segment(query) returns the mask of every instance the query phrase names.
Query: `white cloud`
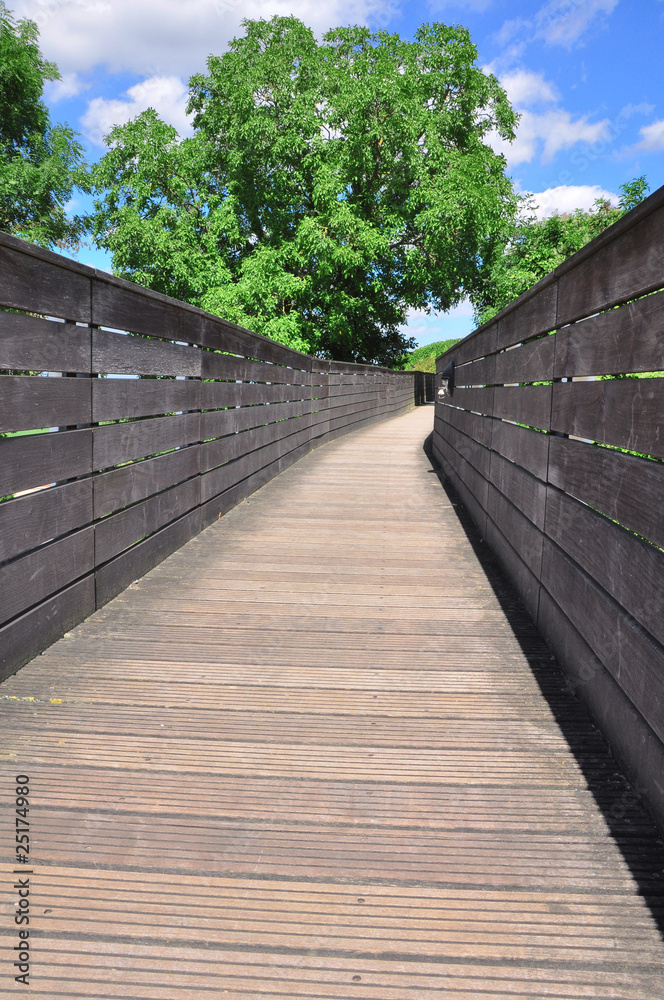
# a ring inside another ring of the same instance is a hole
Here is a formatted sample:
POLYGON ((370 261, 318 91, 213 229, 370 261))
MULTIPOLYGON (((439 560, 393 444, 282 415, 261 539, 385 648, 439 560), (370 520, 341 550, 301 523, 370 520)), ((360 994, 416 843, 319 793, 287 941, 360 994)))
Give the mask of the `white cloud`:
POLYGON ((45 97, 49 103, 56 103, 60 100, 76 96, 89 87, 89 85, 80 79, 77 73, 71 72, 62 75, 60 80, 52 81, 47 81, 45 88, 45 97))
POLYGON ((519 69, 507 73, 501 76, 500 82, 506 91, 509 99, 513 104, 523 108, 538 104, 558 101, 558 95, 553 86, 545 80, 542 74, 523 69, 519 69))
POLYGON ((551 162, 558 151, 569 148, 580 142, 591 144, 608 137, 609 133, 609 120, 605 119, 596 123, 589 123, 586 116, 574 121, 569 112, 560 109, 540 115, 533 115, 531 126, 539 137, 544 140, 544 147, 542 155, 542 163, 551 162))
POLYGON ((603 17, 609 17, 620 0, 553 0, 540 9, 535 16, 536 36, 542 38, 549 44, 557 44, 569 48, 595 23, 603 17))
POLYGON ((539 192, 528 192, 534 201, 536 218, 544 219, 556 214, 572 213, 575 209, 589 210, 599 198, 610 202, 613 206, 618 204, 618 196, 598 185, 562 185, 539 192))
POLYGON ((104 136, 110 132, 114 125, 122 125, 149 107, 154 108, 163 120, 175 126, 180 135, 190 134, 191 130, 186 111, 188 88, 180 78, 175 76, 154 76, 131 87, 121 99, 94 98, 90 103, 81 121, 84 130, 89 139, 98 145, 103 145, 104 136))
POLYGON ((608 118, 596 123, 589 122, 586 116, 574 120, 570 113, 558 107, 541 113, 523 110, 515 141, 511 145, 495 136, 490 144, 496 151, 504 154, 510 167, 525 162, 530 162, 541 152, 541 163, 550 163, 559 151, 570 148, 580 142, 591 144, 608 137, 610 130, 610 123, 608 118))
MULTIPOLYGON (((540 73, 523 68, 508 70, 498 74, 500 83, 504 87, 511 102, 521 116, 515 140, 511 145, 495 135, 490 140, 495 151, 504 154, 509 166, 531 161, 540 155, 542 163, 550 163, 558 152, 582 142, 590 144, 608 137, 611 127, 608 118, 598 122, 589 122, 586 116, 576 119, 567 111, 559 107, 549 107, 544 110, 533 110, 534 107, 558 104, 559 96, 554 86, 540 73)), ((502 59, 484 67, 485 71, 496 73, 497 66, 505 64, 502 59)))
POLYGON ((331 0, 326 5, 313 0, 187 0, 85 0, 14 0, 12 6, 17 17, 31 17, 40 27, 40 45, 46 57, 56 62, 63 73, 85 72, 96 66, 105 66, 111 73, 132 72, 145 77, 175 75, 185 77, 204 70, 207 55, 224 51, 231 37, 243 34, 241 20, 293 14, 319 34, 338 24, 376 22, 385 23, 395 11, 395 0, 331 0))
POLYGON ((639 133, 641 137, 641 141, 634 147, 636 150, 651 151, 657 151, 664 150, 664 118, 640 129, 639 133))
POLYGON ((517 17, 504 22, 503 26, 495 36, 497 43, 504 45, 517 36, 530 42, 540 38, 550 45, 560 45, 569 49, 579 41, 585 32, 610 15, 618 4, 619 0, 552 0, 540 8, 532 18, 517 17))

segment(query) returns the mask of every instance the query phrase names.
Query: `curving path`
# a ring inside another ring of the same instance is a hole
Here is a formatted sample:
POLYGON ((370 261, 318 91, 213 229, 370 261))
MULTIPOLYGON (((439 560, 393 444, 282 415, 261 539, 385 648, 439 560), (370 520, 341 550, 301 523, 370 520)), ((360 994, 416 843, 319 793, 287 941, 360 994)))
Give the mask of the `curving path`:
MULTIPOLYGON (((465 523, 465 512, 445 493, 421 446, 431 428, 432 407, 423 407, 320 448, 241 504, 0 687, 3 802, 7 803, 17 772, 30 774, 33 898, 31 995, 70 1000, 218 1000, 319 1000, 516 1000, 520 998, 656 1000, 664 995, 664 948, 657 924, 664 899, 662 846, 577 702, 568 694, 543 643, 465 523)), ((4 867, 0 997, 17 996, 9 954, 15 942, 11 864, 4 867)), ((4 809, 3 844, 14 816, 4 809)))

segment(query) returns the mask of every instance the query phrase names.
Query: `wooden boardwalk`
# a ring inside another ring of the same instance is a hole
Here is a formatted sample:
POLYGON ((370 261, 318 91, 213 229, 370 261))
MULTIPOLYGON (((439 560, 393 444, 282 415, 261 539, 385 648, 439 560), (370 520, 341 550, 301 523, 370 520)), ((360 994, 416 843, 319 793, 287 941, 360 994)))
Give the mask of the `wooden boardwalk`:
MULTIPOLYGON (((3 801, 8 803, 16 773, 30 774, 32 851, 31 996, 59 998, 157 1000, 305 998, 335 1000, 516 1000, 520 998, 656 1000, 664 996, 664 948, 658 926, 664 885, 661 843, 620 777, 601 740, 565 687, 550 656, 514 597, 464 530, 464 513, 443 489, 422 448, 432 422, 432 407, 423 407, 322 447, 241 504, 1 686, 3 801)), ((11 863, 4 876, 0 997, 19 995, 9 957, 15 941, 11 863)), ((10 844, 12 812, 4 822, 3 844, 10 844)))

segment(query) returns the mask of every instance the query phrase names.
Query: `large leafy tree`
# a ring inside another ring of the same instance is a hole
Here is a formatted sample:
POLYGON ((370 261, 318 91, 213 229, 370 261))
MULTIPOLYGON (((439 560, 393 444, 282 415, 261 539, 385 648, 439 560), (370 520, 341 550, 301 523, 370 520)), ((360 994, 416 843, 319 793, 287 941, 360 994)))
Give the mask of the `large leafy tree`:
POLYGON ((48 110, 42 98, 44 81, 60 79, 57 67, 43 59, 38 44, 38 29, 34 22, 27 20, 15 22, 5 5, 0 1, 0 229, 44 246, 75 247, 81 232, 81 221, 66 217, 65 206, 74 188, 74 175, 81 161, 82 150, 72 130, 67 125, 52 125, 48 110))
POLYGON ((91 223, 96 242, 112 251, 115 272, 153 288, 181 297, 263 334, 305 351, 347 360, 394 364, 412 343, 399 332, 408 307, 447 309, 477 286, 480 269, 500 253, 511 231, 515 201, 503 158, 492 151, 488 141, 491 132, 512 139, 516 118, 498 81, 476 66, 477 53, 466 29, 438 24, 421 26, 413 43, 358 27, 334 29, 318 44, 312 32, 294 17, 276 17, 269 21, 244 21, 245 35, 233 41, 225 55, 209 57, 207 74, 191 78, 189 111, 193 114, 194 136, 183 140, 151 110, 109 134, 109 151, 91 171, 90 184, 98 199, 91 223))
POLYGON ((536 219, 532 198, 522 199, 521 218, 504 254, 496 255, 483 272, 483 279, 473 297, 478 323, 485 322, 565 260, 576 252, 638 204, 646 197, 649 187, 643 175, 621 186, 618 206, 612 206, 607 200, 598 199, 589 211, 577 210, 571 213, 557 214, 543 220, 536 219))

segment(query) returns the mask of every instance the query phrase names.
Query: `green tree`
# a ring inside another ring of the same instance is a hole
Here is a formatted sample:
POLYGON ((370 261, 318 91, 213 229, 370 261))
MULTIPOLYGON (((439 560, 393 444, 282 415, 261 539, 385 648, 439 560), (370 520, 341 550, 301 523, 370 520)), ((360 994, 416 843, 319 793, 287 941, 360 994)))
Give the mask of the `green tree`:
POLYGON ((584 246, 643 200, 649 189, 645 176, 641 176, 621 186, 621 194, 617 208, 602 199, 597 200, 590 211, 577 210, 572 213, 554 215, 544 220, 537 220, 533 213, 532 199, 522 199, 522 206, 524 217, 517 226, 514 234, 503 255, 495 257, 484 273, 482 287, 472 296, 478 324, 485 322, 565 260, 584 246))
POLYGON ((52 125, 48 110, 42 98, 45 81, 60 79, 57 67, 43 59, 38 44, 38 28, 31 20, 16 21, 0 0, 0 229, 44 246, 75 247, 82 231, 82 220, 67 218, 64 208, 72 193, 75 173, 81 162, 82 149, 68 125, 52 125))
POLYGON ((98 197, 90 225, 97 244, 112 251, 115 273, 187 300, 267 336, 313 354, 360 362, 397 363, 412 342, 399 332, 409 306, 446 310, 478 285, 480 268, 500 253, 511 231, 516 201, 501 158, 487 144, 489 132, 513 139, 515 116, 499 83, 476 66, 477 53, 466 29, 438 24, 421 26, 411 44, 394 35, 355 27, 334 29, 319 44, 309 29, 294 17, 276 17, 269 21, 244 21, 245 35, 232 41, 225 55, 209 57, 207 74, 191 78, 189 111, 194 114, 194 136, 183 140, 151 110, 108 135, 109 151, 90 172, 90 188, 98 197))

